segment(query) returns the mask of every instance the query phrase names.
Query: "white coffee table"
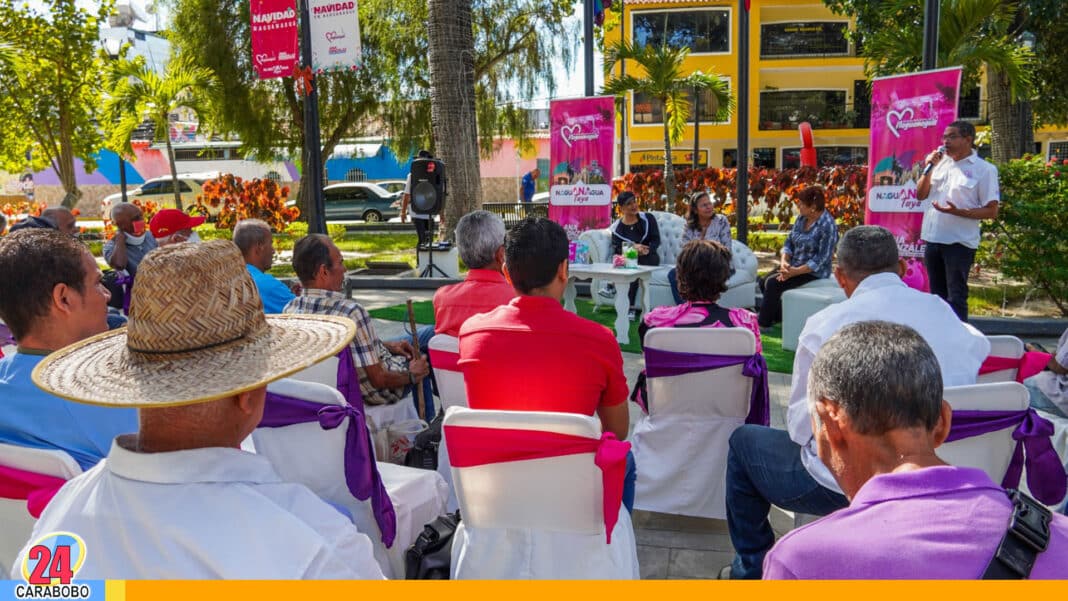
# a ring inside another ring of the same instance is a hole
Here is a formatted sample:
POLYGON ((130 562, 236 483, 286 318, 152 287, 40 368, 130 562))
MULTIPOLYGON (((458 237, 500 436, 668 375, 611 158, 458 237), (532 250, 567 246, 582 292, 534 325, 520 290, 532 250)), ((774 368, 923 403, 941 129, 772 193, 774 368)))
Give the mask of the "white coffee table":
POLYGON ((568 283, 564 296, 564 308, 572 312, 577 312, 575 301, 576 294, 575 281, 596 278, 612 282, 616 288, 615 306, 616 312, 615 328, 617 341, 621 344, 629 344, 629 327, 628 312, 630 308, 627 291, 631 282, 636 281, 640 282, 641 291, 640 300, 643 313, 649 309, 649 291, 648 282, 653 272, 659 268, 655 266, 639 266, 635 268, 615 268, 609 263, 594 263, 592 264, 570 264, 568 283))

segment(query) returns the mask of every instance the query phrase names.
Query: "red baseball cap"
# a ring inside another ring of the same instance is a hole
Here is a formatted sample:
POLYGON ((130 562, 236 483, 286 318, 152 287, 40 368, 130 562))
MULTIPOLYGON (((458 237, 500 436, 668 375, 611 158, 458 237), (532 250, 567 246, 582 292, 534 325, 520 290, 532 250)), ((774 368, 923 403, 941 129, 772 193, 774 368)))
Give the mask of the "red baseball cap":
POLYGON ((150 221, 149 227, 153 237, 158 238, 169 236, 179 231, 194 228, 204 223, 207 217, 202 216, 196 217, 190 216, 177 209, 163 209, 156 213, 150 221))

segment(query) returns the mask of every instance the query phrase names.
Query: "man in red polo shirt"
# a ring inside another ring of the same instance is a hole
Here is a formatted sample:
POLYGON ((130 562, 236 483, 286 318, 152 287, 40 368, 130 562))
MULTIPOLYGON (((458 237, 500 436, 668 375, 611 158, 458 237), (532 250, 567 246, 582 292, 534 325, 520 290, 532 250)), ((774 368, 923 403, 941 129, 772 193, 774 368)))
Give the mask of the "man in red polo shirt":
POLYGON ((628 387, 623 371, 621 352, 613 334, 604 326, 580 317, 563 309, 561 302, 568 278, 568 239, 561 225, 544 218, 527 218, 514 227, 506 236, 504 272, 519 296, 489 312, 470 317, 459 331, 460 367, 464 374, 470 408, 566 412, 599 416, 604 431, 614 433, 620 441, 628 435, 629 419, 627 403, 628 387))
POLYGON ((439 288, 432 299, 435 312, 435 333, 458 336, 461 326, 471 316, 489 311, 508 302, 515 296, 515 292, 502 274, 506 228, 502 219, 494 213, 478 210, 463 216, 456 225, 455 232, 459 255, 469 270, 464 282, 439 288))

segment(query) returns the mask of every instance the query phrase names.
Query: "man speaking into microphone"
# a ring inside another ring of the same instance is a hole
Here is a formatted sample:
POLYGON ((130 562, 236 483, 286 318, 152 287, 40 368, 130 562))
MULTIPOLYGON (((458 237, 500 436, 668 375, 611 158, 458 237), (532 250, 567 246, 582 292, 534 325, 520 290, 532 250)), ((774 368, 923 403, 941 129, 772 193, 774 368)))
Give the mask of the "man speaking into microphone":
POLYGON ((931 206, 924 214, 921 235, 926 244, 924 258, 932 293, 947 301, 962 321, 967 321, 968 277, 980 240, 980 220, 997 218, 998 213, 999 189, 997 168, 977 155, 974 149, 975 127, 967 121, 957 120, 947 126, 943 135, 943 146, 927 156, 925 170, 918 183, 917 194, 919 200, 931 199, 931 206))

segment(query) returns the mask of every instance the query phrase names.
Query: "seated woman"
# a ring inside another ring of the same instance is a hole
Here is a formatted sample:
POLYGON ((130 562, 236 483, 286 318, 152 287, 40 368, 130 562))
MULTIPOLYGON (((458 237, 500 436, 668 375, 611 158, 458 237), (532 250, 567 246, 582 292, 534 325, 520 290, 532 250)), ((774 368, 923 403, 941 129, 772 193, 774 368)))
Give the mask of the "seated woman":
MULTIPOLYGON (((626 191, 619 194, 615 202, 621 217, 610 226, 612 251, 614 255, 622 254, 622 246, 625 242, 633 245, 638 253, 638 264, 648 266, 660 265, 658 251, 660 244, 660 231, 655 217, 651 213, 639 211, 635 196, 632 192, 626 191)), ((631 307, 634 305, 639 282, 635 281, 630 284, 628 295, 631 307)), ((614 296, 614 286, 610 284, 598 293, 609 298, 614 296)), ((629 319, 634 320, 637 312, 631 308, 629 319)))
POLYGON ((831 271, 833 254, 838 238, 838 231, 834 218, 825 208, 825 190, 819 186, 810 186, 800 192, 798 200, 799 216, 796 220, 782 250, 779 270, 763 279, 763 302, 760 308, 758 319, 760 327, 769 327, 782 321, 782 295, 785 291, 799 287, 816 279, 829 278, 831 271))
POLYGON ((677 306, 659 307, 648 312, 639 328, 639 337, 643 342, 645 332, 654 327, 743 327, 752 331, 756 339, 756 351, 760 353, 762 349, 759 329, 755 315, 750 311, 739 308, 726 309, 715 302, 726 289, 726 281, 730 278, 731 251, 722 244, 708 240, 694 240, 687 243, 679 253, 676 266, 680 296, 686 301, 677 306))
MULTIPOLYGON (((690 199, 686 227, 682 236, 682 243, 685 244, 692 240, 709 240, 719 242, 730 252, 732 247, 732 241, 730 223, 726 216, 715 212, 715 207, 708 193, 701 191, 693 194, 690 199)), ((675 304, 680 304, 684 301, 679 293, 677 279, 677 268, 673 268, 667 274, 675 304)), ((730 275, 734 274, 733 265, 730 270, 730 275)))

